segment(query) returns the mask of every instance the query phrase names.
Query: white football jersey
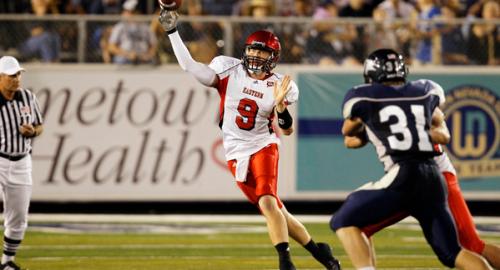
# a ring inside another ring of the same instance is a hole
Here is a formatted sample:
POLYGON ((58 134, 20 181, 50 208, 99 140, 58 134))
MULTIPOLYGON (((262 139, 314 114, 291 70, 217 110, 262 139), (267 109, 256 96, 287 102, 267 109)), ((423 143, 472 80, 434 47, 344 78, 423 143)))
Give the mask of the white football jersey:
MULTIPOLYGON (((215 71, 219 77, 219 81, 217 88, 221 98, 219 110, 220 116, 221 127, 223 134, 223 143, 227 160, 241 158, 250 156, 269 144, 274 143, 279 144, 279 140, 274 131, 272 125, 272 121, 274 117, 274 112, 275 102, 273 94, 275 84, 280 83, 285 76, 275 73, 263 80, 254 79, 249 76, 240 59, 224 56, 218 56, 212 60, 209 67, 215 71)), ((291 104, 297 101, 299 93, 298 88, 295 82, 291 81, 290 86, 291 88, 286 97, 286 103, 291 104)))

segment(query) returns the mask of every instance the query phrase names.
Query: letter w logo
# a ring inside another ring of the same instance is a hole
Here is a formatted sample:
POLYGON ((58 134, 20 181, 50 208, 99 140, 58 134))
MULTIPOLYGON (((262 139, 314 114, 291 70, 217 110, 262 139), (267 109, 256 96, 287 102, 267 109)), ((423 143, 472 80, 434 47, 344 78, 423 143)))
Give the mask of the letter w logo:
POLYGON ((452 136, 452 148, 456 155, 463 158, 468 157, 477 158, 484 154, 487 150, 487 124, 483 114, 480 112, 469 112, 465 113, 465 121, 462 121, 462 112, 457 111, 452 114, 452 125, 453 129, 452 136), (463 125, 465 125, 465 132, 462 131, 463 125), (474 134, 475 128, 477 131, 477 135, 474 134), (476 138, 476 143, 473 142, 476 138))

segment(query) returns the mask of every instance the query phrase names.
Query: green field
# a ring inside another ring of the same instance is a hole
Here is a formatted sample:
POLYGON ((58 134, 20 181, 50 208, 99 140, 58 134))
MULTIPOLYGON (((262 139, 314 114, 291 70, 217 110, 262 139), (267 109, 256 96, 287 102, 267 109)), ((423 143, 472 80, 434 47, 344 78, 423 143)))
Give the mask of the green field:
MULTIPOLYGON (((68 223, 63 226, 59 223, 41 223, 31 224, 16 260, 23 267, 32 270, 130 270, 134 269, 141 270, 244 270, 277 269, 276 253, 269 241, 264 223, 220 222, 194 222, 167 222, 142 224, 141 226, 121 223, 112 224, 94 223, 68 223)), ((416 226, 406 225, 385 230, 375 236, 378 264, 378 269, 447 269, 441 265, 425 242, 420 231, 412 228, 416 226)), ((330 230, 327 223, 305 223, 317 242, 326 241, 333 246, 335 255, 340 259, 345 269, 353 269, 336 237, 330 230)), ((292 242, 291 251, 297 269, 324 269, 314 261, 302 247, 292 242)), ((496 234, 483 237, 493 242, 500 243, 500 236, 496 234)))

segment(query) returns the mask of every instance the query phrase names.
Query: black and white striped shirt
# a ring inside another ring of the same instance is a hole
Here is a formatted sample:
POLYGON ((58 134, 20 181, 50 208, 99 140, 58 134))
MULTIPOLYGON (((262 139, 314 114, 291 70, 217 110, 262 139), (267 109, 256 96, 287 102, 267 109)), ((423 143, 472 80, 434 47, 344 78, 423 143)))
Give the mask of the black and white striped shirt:
POLYGON ((22 135, 19 130, 20 126, 27 123, 31 123, 34 126, 41 125, 43 121, 38 102, 35 95, 30 91, 26 89, 19 89, 15 94, 13 100, 6 100, 4 96, 0 94, 0 153, 8 155, 17 156, 28 154, 31 150, 31 138, 28 138, 22 135))

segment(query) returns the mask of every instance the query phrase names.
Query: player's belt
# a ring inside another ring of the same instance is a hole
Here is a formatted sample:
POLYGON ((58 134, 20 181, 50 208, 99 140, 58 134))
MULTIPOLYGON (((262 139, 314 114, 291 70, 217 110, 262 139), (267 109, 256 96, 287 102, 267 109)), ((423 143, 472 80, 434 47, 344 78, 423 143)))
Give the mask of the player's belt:
POLYGON ((10 155, 2 153, 0 153, 0 157, 7 159, 11 161, 16 161, 20 160, 26 156, 28 154, 17 155, 13 156, 15 155, 10 155))

